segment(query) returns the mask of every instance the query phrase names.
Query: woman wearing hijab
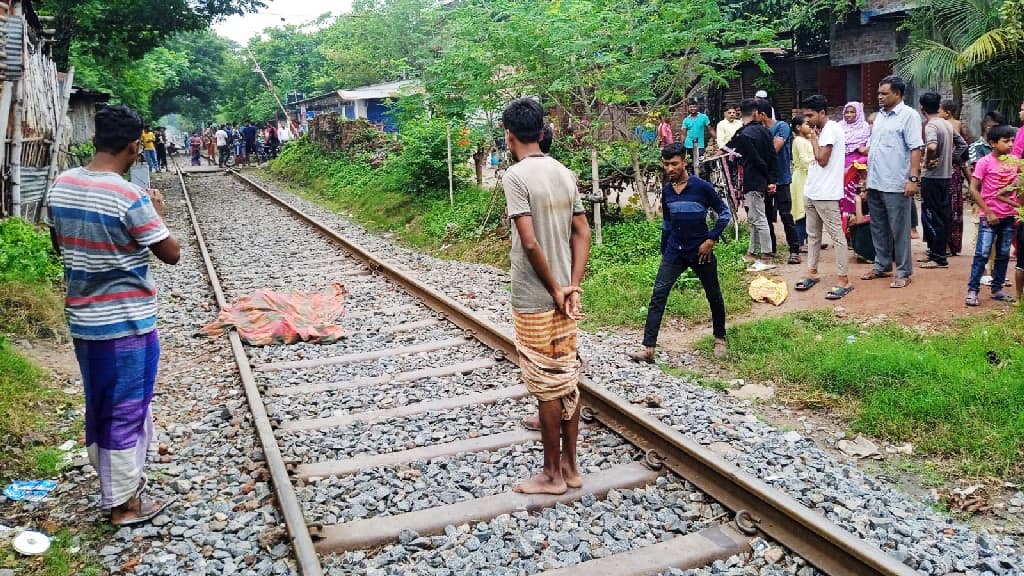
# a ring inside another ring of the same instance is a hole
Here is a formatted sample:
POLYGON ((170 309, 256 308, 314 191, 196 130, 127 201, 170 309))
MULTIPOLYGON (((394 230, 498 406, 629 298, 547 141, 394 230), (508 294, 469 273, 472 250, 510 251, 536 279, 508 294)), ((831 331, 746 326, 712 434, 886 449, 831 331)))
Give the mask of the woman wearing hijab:
POLYGON ((863 104, 857 101, 852 101, 845 105, 843 111, 844 122, 841 123, 845 134, 845 192, 844 197, 840 202, 841 213, 846 216, 855 214, 858 183, 865 173, 862 168, 867 162, 867 145, 871 132, 871 126, 865 119, 863 104), (860 169, 853 164, 859 164, 860 169))

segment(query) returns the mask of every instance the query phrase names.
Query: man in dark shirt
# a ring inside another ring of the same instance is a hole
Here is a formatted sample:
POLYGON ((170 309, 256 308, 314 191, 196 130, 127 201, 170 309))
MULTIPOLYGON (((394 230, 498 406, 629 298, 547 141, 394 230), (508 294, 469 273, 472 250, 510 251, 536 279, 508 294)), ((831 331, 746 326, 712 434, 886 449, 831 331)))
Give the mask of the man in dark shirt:
POLYGON ((751 266, 746 270, 759 273, 776 267, 771 262, 771 239, 766 213, 765 196, 776 193, 777 169, 777 158, 771 133, 758 119, 758 102, 753 99, 742 100, 740 107, 744 125, 734 136, 728 146, 740 154, 740 163, 743 169, 743 184, 744 196, 748 210, 748 219, 751 229, 751 235, 747 254, 744 258, 751 266))
POLYGON ((766 99, 758 99, 758 119, 770 132, 773 138, 773 145, 777 159, 776 193, 766 196, 766 213, 771 241, 771 251, 774 256, 777 250, 777 242, 774 225, 777 218, 781 220, 789 251, 788 264, 800 264, 799 248, 800 244, 792 212, 792 201, 790 188, 792 181, 792 157, 791 152, 792 140, 791 129, 788 122, 774 120, 772 104, 766 99))
MULTIPOLYGON (((256 143, 257 129, 251 120, 246 120, 244 127, 240 130, 244 143, 244 160, 247 165, 253 156, 256 156, 256 143)), ((259 163, 259 159, 257 155, 257 166, 259 163)))
POLYGON ((662 160, 668 180, 663 186, 662 197, 663 218, 661 240, 661 262, 655 282, 646 320, 642 350, 629 355, 633 361, 653 363, 655 359, 655 348, 668 296, 676 281, 688 268, 692 269, 701 283, 712 312, 715 357, 723 357, 726 351, 725 306, 720 287, 713 247, 731 219, 729 208, 709 182, 688 174, 686 167, 686 149, 678 141, 662 148, 662 160), (708 231, 707 216, 709 209, 717 214, 714 228, 708 231))

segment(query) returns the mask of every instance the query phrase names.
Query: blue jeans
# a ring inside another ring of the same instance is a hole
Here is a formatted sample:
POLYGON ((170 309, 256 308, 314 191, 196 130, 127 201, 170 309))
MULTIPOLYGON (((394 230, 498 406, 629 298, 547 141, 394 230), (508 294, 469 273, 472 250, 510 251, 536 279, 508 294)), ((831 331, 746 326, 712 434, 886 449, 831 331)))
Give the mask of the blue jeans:
POLYGON ((159 171, 159 165, 156 150, 144 150, 145 159, 151 171, 154 172, 159 171))
POLYGON ((1015 216, 1009 216, 1000 219, 996 226, 990 226, 983 216, 980 221, 975 253, 973 260, 968 288, 969 291, 978 292, 980 287, 980 280, 993 246, 995 246, 996 252, 992 273, 991 291, 994 295, 1001 290, 1005 281, 1012 241, 1014 236, 1015 216))

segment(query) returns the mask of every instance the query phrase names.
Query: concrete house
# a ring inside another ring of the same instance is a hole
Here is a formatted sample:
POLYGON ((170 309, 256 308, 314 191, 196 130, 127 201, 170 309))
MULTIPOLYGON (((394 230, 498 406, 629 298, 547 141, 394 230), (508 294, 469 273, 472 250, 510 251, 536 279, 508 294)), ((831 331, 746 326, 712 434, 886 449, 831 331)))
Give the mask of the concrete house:
POLYGON ((302 121, 307 121, 319 114, 327 112, 335 112, 350 120, 362 118, 386 132, 397 132, 397 126, 390 112, 390 102, 402 95, 424 91, 417 80, 403 80, 348 89, 341 89, 313 97, 295 101, 291 105, 302 121))

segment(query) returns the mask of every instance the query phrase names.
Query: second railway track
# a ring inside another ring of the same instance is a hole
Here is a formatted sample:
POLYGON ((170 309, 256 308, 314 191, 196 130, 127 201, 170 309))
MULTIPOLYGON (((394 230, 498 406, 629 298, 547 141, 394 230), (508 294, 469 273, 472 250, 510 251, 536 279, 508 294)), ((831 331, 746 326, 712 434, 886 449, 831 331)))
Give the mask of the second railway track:
POLYGON ((911 569, 855 537, 589 381, 580 383, 585 408, 593 418, 581 435, 580 455, 585 487, 562 496, 528 496, 511 493, 511 485, 540 466, 539 434, 522 431, 517 420, 536 408, 519 381, 511 337, 388 262, 385 255, 372 255, 238 175, 221 174, 189 178, 195 184, 189 205, 220 304, 259 288, 320 290, 337 281, 346 285, 345 339, 335 344, 247 347, 232 333, 232 343, 300 568, 306 574, 364 572, 369 562, 390 574, 411 573, 426 565, 433 574, 512 574, 542 570, 560 574, 660 574, 674 567, 698 567, 748 550, 753 536, 771 536, 828 575, 914 574, 911 569), (507 539, 515 541, 515 552, 497 558, 486 552, 507 539))

